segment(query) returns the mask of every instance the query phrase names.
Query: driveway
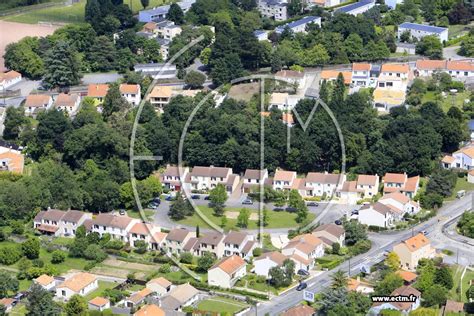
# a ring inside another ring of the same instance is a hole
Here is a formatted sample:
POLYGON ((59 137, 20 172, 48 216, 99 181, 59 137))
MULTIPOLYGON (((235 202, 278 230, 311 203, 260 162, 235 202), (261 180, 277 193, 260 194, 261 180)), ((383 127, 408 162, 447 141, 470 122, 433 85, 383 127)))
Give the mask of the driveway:
POLYGON ((466 57, 458 55, 458 53, 457 53, 460 48, 460 46, 453 46, 449 47, 443 48, 443 57, 448 60, 453 60, 466 59, 466 57))

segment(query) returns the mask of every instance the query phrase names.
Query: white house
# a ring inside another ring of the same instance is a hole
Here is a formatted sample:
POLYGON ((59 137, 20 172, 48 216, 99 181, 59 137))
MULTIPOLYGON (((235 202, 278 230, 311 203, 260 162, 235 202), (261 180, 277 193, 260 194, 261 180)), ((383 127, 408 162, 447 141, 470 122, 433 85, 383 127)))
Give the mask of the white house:
POLYGON ((309 271, 314 265, 314 259, 324 256, 324 245, 322 241, 317 237, 310 234, 304 234, 294 237, 282 250, 282 254, 286 256, 290 259, 295 262, 296 266, 296 270, 303 269, 309 271))
POLYGON ((323 173, 309 172, 304 180, 305 182, 306 192, 305 196, 311 197, 314 196, 324 196, 329 197, 333 196, 338 188, 342 186, 346 179, 346 174, 333 174, 325 172, 323 173))
POLYGON ((225 236, 223 234, 216 232, 208 232, 198 238, 197 248, 195 250, 195 254, 198 256, 204 255, 206 253, 210 253, 214 254, 218 258, 222 258, 224 255, 224 243, 223 241, 225 236))
POLYGON ((356 86, 367 87, 374 85, 374 81, 371 77, 371 73, 372 65, 368 63, 353 63, 352 66, 352 74, 351 81, 352 79, 352 84, 356 86))
POLYGON ((269 109, 276 108, 281 111, 287 110, 288 104, 288 98, 289 94, 287 93, 273 92, 270 97, 269 105, 269 109))
POLYGON ((358 175, 357 178, 356 182, 357 184, 357 188, 363 191, 363 199, 372 198, 378 193, 379 185, 379 177, 376 173, 376 175, 358 175))
POLYGON ((401 174, 395 173, 386 173, 382 180, 384 186, 383 189, 384 194, 396 192, 398 191, 404 194, 409 198, 413 199, 417 193, 419 188, 420 176, 408 177, 406 173, 401 174))
POLYGON ((231 231, 225 236, 223 241, 224 247, 224 256, 237 255, 241 257, 245 260, 247 260, 251 258, 253 254, 253 250, 257 247, 257 243, 253 240, 253 236, 243 232, 231 231))
POLYGON ((361 1, 357 2, 339 8, 335 10, 335 13, 341 13, 348 14, 356 16, 365 12, 375 6, 375 0, 359 0, 361 1))
POLYGON ((136 84, 120 84, 119 89, 122 97, 126 99, 129 103, 135 106, 139 106, 141 99, 141 89, 140 85, 136 84))
POLYGON ((345 181, 340 189, 336 191, 336 195, 340 200, 341 202, 355 205, 358 201, 362 199, 364 193, 362 189, 357 188, 357 181, 345 181))
POLYGON ((246 169, 245 174, 244 172, 243 180, 242 191, 247 193, 251 191, 252 188, 255 188, 260 186, 260 185, 265 183, 265 182, 268 178, 268 170, 266 169, 262 170, 250 169, 246 169))
POLYGON ((160 297, 164 295, 170 291, 172 286, 172 283, 165 278, 163 277, 158 277, 160 278, 155 278, 151 280, 146 283, 146 287, 149 289, 158 296, 160 296, 160 297))
POLYGON ((152 243, 153 237, 155 233, 160 232, 160 227, 153 224, 140 222, 135 222, 133 226, 131 226, 128 232, 129 236, 128 237, 129 243, 131 247, 136 247, 135 243, 138 241, 144 241, 147 245, 148 249, 152 249, 152 243))
POLYGON ((98 282, 97 278, 93 275, 89 273, 84 272, 80 272, 67 279, 62 283, 56 287, 56 297, 61 299, 66 300, 70 299, 73 295, 77 295, 84 296, 98 288, 98 282))
POLYGON ((110 234, 111 238, 120 240, 126 243, 130 242, 129 241, 129 233, 130 229, 135 223, 140 222, 136 219, 133 219, 127 216, 117 216, 115 215, 102 213, 102 214, 97 215, 93 221, 92 230, 93 232, 97 232, 101 236, 107 233, 110 234))
POLYGON ((6 90, 10 87, 19 82, 23 79, 22 78, 21 74, 17 72, 12 70, 5 73, 0 73, 0 91, 6 90))
POLYGON ((33 280, 33 283, 40 285, 42 288, 48 291, 50 291, 55 287, 56 283, 54 277, 44 274, 42 274, 37 278, 33 280))
POLYGON ((80 96, 77 94, 68 94, 63 93, 59 94, 54 102, 54 107, 67 113, 70 115, 73 115, 78 111, 81 100, 80 96))
POLYGON ((403 33, 408 32, 412 35, 411 36, 421 40, 423 37, 433 35, 439 38, 441 42, 448 41, 448 28, 439 27, 421 24, 405 22, 398 26, 398 39, 400 39, 403 33))
POLYGON ((199 298, 199 291, 188 283, 187 283, 176 286, 170 292, 161 299, 160 305, 163 309, 170 310, 174 310, 178 311, 187 306, 194 304, 199 298))
POLYGON ((292 189, 293 183, 295 180, 297 176, 296 172, 292 171, 287 171, 279 169, 277 169, 274 176, 272 181, 273 189, 278 190, 288 190, 292 189))
POLYGON ((37 230, 44 234, 65 237, 74 237, 78 227, 84 224, 85 221, 92 219, 92 215, 93 214, 75 210, 64 211, 52 209, 39 212, 35 217, 33 221, 33 227, 37 230))
POLYGON ((370 226, 375 226, 385 228, 389 228, 393 226, 396 220, 399 220, 403 214, 401 212, 397 212, 397 210, 387 205, 378 202, 374 204, 363 205, 359 210, 358 221, 362 224, 370 226))
POLYGON ((68 210, 62 217, 60 221, 60 226, 61 236, 68 237, 74 237, 76 233, 77 228, 84 224, 85 221, 92 219, 92 213, 88 213, 80 211, 74 210, 68 210))
POLYGON ((180 175, 179 167, 177 166, 173 166, 167 165, 166 169, 165 170, 161 175, 161 181, 164 186, 170 190, 175 191, 180 191, 182 187, 184 181, 189 173, 189 168, 187 167, 183 167, 181 172, 183 173, 180 175))
POLYGON ((287 83, 293 84, 300 88, 305 86, 305 76, 303 72, 291 70, 281 70, 276 73, 275 74, 275 80, 279 81, 277 80, 283 81, 287 83))
POLYGON ((287 20, 288 16, 287 11, 287 5, 284 0, 258 0, 258 6, 257 8, 261 15, 267 17, 276 21, 283 21, 287 20))
POLYGON ((98 296, 88 301, 88 308, 91 310, 103 311, 110 308, 110 300, 106 298, 98 296))
POLYGON ((232 168, 218 167, 211 166, 209 167, 195 166, 190 173, 189 181, 190 189, 193 190, 200 190, 207 191, 215 188, 219 184, 223 184, 225 187, 228 194, 231 194, 237 187, 241 178, 237 175, 232 173, 232 168))
POLYGON ((171 40, 182 32, 182 30, 180 26, 175 24, 174 22, 166 20, 162 20, 164 21, 157 22, 156 25, 156 31, 160 37, 170 40, 171 40))
POLYGON ((386 194, 377 201, 387 206, 389 205, 393 208, 399 209, 403 214, 403 215, 407 213, 411 215, 415 214, 419 212, 420 208, 419 204, 400 192, 395 192, 386 194))
POLYGON ((312 235, 318 238, 323 242, 326 247, 332 247, 333 243, 337 243, 341 246, 345 245, 344 244, 345 238, 345 231, 343 227, 332 223, 324 224, 317 227, 312 233, 312 235))
POLYGON ((468 173, 468 175, 467 179, 469 183, 474 183, 474 170, 470 170, 468 173))
POLYGON ((280 34, 287 28, 293 32, 294 33, 306 33, 306 29, 307 25, 313 23, 319 26, 321 26, 321 17, 311 16, 306 16, 306 17, 280 26, 275 29, 276 33, 280 34))
POLYGON ((238 280, 246 275, 246 263, 240 256, 236 255, 231 255, 233 256, 223 258, 212 267, 208 271, 208 284, 212 286, 217 286, 223 288, 229 288, 233 287, 238 280))
POLYGON ((174 228, 169 232, 165 238, 163 247, 167 252, 175 254, 180 254, 183 250, 184 245, 190 240, 188 239, 195 237, 195 234, 184 228, 174 228))
POLYGON ((276 267, 281 267, 287 258, 286 256, 281 253, 277 251, 269 252, 263 254, 257 258, 255 258, 253 262, 254 266, 253 272, 258 275, 264 276, 269 279, 269 272, 271 268, 276 267))
POLYGON ((421 77, 430 77, 436 72, 445 72, 447 68, 447 61, 445 60, 437 60, 420 59, 416 61, 416 63, 415 70, 416 68, 416 74, 421 77))
POLYGON ((0 171, 5 171, 22 174, 23 173, 24 167, 24 156, 21 152, 19 147, 14 147, 10 146, 6 147, 4 146, 0 146, 0 171))
MULTIPOLYGON (((162 5, 164 6, 154 7, 150 9, 144 10, 139 11, 139 22, 149 22, 162 19, 166 17, 170 8, 170 5, 162 5)), ((177 2, 176 2, 184 13, 186 13, 196 1, 197 0, 185 0, 177 2)))
POLYGON ((40 111, 44 111, 48 109, 53 105, 53 101, 52 97, 48 95, 38 94, 31 94, 26 97, 25 106, 24 104, 25 110, 25 115, 30 116, 36 116, 40 111))
POLYGON ((447 71, 451 76, 454 79, 462 80, 466 80, 473 77, 474 75, 474 62, 470 61, 448 61, 447 64, 447 71))

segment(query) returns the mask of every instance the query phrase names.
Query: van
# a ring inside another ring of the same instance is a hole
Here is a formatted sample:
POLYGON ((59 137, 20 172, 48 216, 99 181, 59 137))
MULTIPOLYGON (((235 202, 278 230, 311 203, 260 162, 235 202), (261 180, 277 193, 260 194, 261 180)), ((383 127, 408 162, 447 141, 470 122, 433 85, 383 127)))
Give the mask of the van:
POLYGON ((457 192, 456 196, 458 199, 464 197, 466 192, 465 190, 461 190, 457 192))

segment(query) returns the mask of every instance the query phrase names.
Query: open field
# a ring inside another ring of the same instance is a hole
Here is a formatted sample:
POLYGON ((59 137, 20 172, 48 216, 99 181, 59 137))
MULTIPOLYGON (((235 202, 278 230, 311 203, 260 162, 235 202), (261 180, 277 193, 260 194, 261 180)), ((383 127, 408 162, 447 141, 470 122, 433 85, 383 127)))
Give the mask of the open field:
MULTIPOLYGON (((276 212, 272 210, 268 210, 268 226, 265 228, 280 228, 297 227, 298 224, 295 220, 298 215, 294 213, 282 212, 276 212)), ((209 227, 199 216, 197 213, 192 216, 177 222, 180 224, 191 226, 209 227)), ((217 225, 221 225, 221 217, 218 217, 213 214, 213 209, 206 206, 200 206, 199 208, 204 215, 217 225)), ((234 229, 238 229, 237 224, 237 219, 227 218, 227 223, 225 227, 226 230, 234 229)), ((258 222, 250 220, 248 229, 258 229, 258 222)), ((226 208, 226 211, 239 212, 241 208, 226 208)), ((311 221, 315 218, 315 214, 309 213, 307 218, 311 221)), ((254 211, 256 210, 251 210, 251 213, 258 213, 254 211)))
POLYGON ((103 296, 103 294, 104 290, 108 289, 113 288, 119 284, 112 282, 100 281, 99 279, 98 284, 98 288, 92 292, 85 296, 86 301, 88 301, 98 296, 103 296))
POLYGON ((456 199, 456 195, 458 191, 463 190, 470 191, 474 190, 474 184, 468 182, 466 177, 462 178, 458 178, 457 181, 456 186, 455 186, 451 195, 451 196, 446 199, 447 200, 452 200, 456 199))
MULTIPOLYGON (((56 6, 34 10, 19 14, 4 17, 4 20, 24 23, 35 24, 39 22, 62 23, 79 23, 84 22, 84 13, 86 0, 81 0, 80 2, 67 6, 56 6)), ((140 0, 125 0, 124 3, 130 5, 135 13, 143 9, 140 0)), ((150 0, 149 8, 163 4, 163 0, 150 0)))
POLYGON ((33 25, 10 22, 0 20, 0 71, 4 71, 4 62, 3 55, 4 55, 6 46, 10 43, 16 42, 23 38, 27 36, 38 36, 40 37, 52 34, 59 26, 33 25))
POLYGON ((447 112, 451 106, 455 106, 461 109, 464 104, 464 101, 470 97, 470 91, 466 91, 457 93, 453 96, 454 95, 449 95, 445 97, 439 94, 437 94, 431 91, 428 91, 423 97, 422 103, 423 101, 423 103, 431 101, 439 102, 439 103, 444 111, 447 112))
POLYGON ((223 297, 217 297, 213 297, 199 302, 198 306, 198 310, 213 313, 228 313, 233 314, 238 312, 242 310, 248 306, 248 305, 242 302, 227 298, 223 297))

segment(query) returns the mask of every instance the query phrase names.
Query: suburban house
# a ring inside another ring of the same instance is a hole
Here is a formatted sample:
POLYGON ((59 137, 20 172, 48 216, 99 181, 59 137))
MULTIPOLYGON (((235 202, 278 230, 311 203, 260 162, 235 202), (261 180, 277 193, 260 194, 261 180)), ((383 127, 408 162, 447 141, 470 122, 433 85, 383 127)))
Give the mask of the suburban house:
MULTIPOLYGON (((170 8, 170 5, 162 5, 164 6, 154 7, 151 9, 143 10, 139 11, 139 22, 149 22, 157 20, 160 20, 167 17, 166 16, 170 8)), ((185 13, 191 8, 192 4, 196 2, 195 0, 184 0, 182 1, 176 2, 184 13, 185 13)))
POLYGON ((459 61, 437 60, 417 60, 415 74, 422 77, 428 77, 432 76, 436 72, 442 72, 447 73, 454 79, 460 80, 464 80, 474 76, 474 63, 469 61, 459 61))
POLYGON ((413 282, 417 279, 418 275, 414 272, 403 270, 399 270, 395 273, 398 275, 402 278, 405 284, 406 285, 413 284, 413 282))
MULTIPOLYGON (((307 305, 300 305, 292 307, 291 308, 280 314, 280 316, 312 316, 316 314, 316 310, 313 308, 307 305)), ((330 0, 325 0, 328 1, 330 0)))
POLYGON ((50 108, 53 104, 53 100, 50 95, 36 94, 31 94, 26 97, 25 105, 24 103, 25 111, 25 115, 30 116, 36 116, 39 112, 44 111, 50 108))
POLYGON ((470 142, 470 144, 462 148, 455 152, 451 155, 445 155, 441 161, 442 167, 446 169, 452 169, 452 168, 468 170, 474 169, 474 147, 470 142))
POLYGON ((170 86, 154 86, 153 89, 147 97, 148 100, 155 109, 161 112, 162 112, 165 106, 169 103, 172 96, 172 87, 170 86))
POLYGON ((139 106, 141 99, 141 88, 139 84, 120 84, 119 89, 121 96, 127 100, 127 102, 135 106, 139 106))
POLYGON ((406 99, 406 90, 400 89, 387 89, 378 87, 374 90, 373 95, 373 99, 374 107, 380 112, 389 112, 391 108, 403 105, 406 99))
POLYGON ((393 173, 386 173, 382 180, 383 184, 383 192, 384 194, 396 192, 398 191, 404 194, 408 197, 412 199, 417 194, 419 186, 420 178, 419 176, 412 177, 408 177, 406 173, 401 174, 393 173))
POLYGON ((324 70, 321 72, 320 79, 321 77, 320 82, 321 84, 325 79, 327 83, 328 82, 335 82, 340 74, 343 76, 345 85, 350 85, 352 82, 352 72, 350 71, 346 71, 328 70, 324 70))
POLYGON ((414 23, 404 22, 398 26, 398 37, 399 41, 403 33, 409 32, 411 36, 420 40, 424 37, 433 35, 439 38, 440 42, 448 41, 448 28, 427 25, 414 23))
POLYGON ((81 100, 80 96, 77 94, 68 94, 63 93, 59 94, 54 102, 54 107, 67 113, 70 115, 75 115, 79 108, 81 100))
POLYGON ((325 247, 332 247, 333 243, 337 243, 341 246, 344 246, 345 236, 345 231, 343 227, 332 223, 324 224, 317 227, 312 233, 312 235, 320 239, 323 243, 325 247))
POLYGON ((360 280, 360 279, 359 275, 356 279, 350 278, 348 281, 347 291, 352 291, 360 293, 367 295, 373 293, 374 291, 374 287, 370 284, 366 282, 360 280))
POLYGON ((77 229, 80 226, 87 220, 92 219, 92 214, 74 210, 64 211, 53 209, 49 209, 46 211, 40 211, 35 217, 33 221, 34 228, 42 233, 62 237, 74 237, 77 229))
POLYGON ((198 247, 195 252, 198 257, 206 253, 210 253, 214 254, 218 258, 222 258, 224 255, 224 245, 223 241, 225 236, 223 234, 216 232, 207 232, 202 236, 198 238, 198 247))
POLYGON ((374 83, 372 78, 371 77, 371 73, 372 65, 369 63, 353 63, 352 66, 352 75, 351 73, 352 80, 352 84, 356 86, 367 87, 372 86, 374 83))
POLYGON ((21 74, 15 71, 12 70, 4 73, 0 73, 0 91, 2 91, 6 90, 10 87, 19 82, 23 79, 22 78, 21 74))
POLYGON ((189 183, 191 190, 200 190, 207 191, 215 188, 219 184, 223 184, 228 194, 232 193, 237 187, 241 178, 237 175, 232 173, 232 169, 224 167, 216 167, 212 166, 208 167, 199 166, 195 166, 190 173, 189 183))
POLYGON ((98 288, 98 282, 97 278, 93 275, 89 273, 84 272, 80 272, 67 279, 62 283, 56 287, 56 297, 66 300, 70 299, 73 295, 77 295, 84 296, 98 288))
POLYGON ((151 296, 152 292, 149 288, 146 287, 134 293, 129 297, 124 300, 125 306, 130 308, 134 308, 141 304, 141 303, 145 302, 146 299, 151 296))
POLYGON ((233 256, 223 258, 208 270, 208 284, 211 286, 217 286, 223 288, 229 288, 233 287, 238 280, 246 275, 246 263, 240 256, 236 255, 231 255, 233 256))
POLYGON ((24 167, 24 155, 18 150, 11 148, 0 146, 0 171, 4 171, 22 174, 23 173, 24 167))
POLYGON ((431 243, 429 239, 421 233, 416 235, 394 246, 393 251, 397 254, 400 259, 400 264, 403 269, 410 270, 415 270, 417 266, 420 259, 427 258, 432 258, 435 254, 435 249, 431 247, 431 243))
POLYGON ((273 189, 278 190, 291 190, 294 182, 297 176, 296 172, 292 171, 287 171, 279 169, 277 169, 273 178, 273 189))
POLYGON ((180 175, 179 168, 180 167, 176 166, 167 165, 166 169, 165 170, 161 175, 160 179, 162 184, 168 189, 174 191, 181 191, 182 186, 184 181, 189 173, 189 168, 187 167, 182 167, 182 175, 180 175))
POLYGON ((403 216, 401 212, 397 213, 397 210, 389 205, 385 205, 379 202, 378 203, 363 205, 359 210, 358 221, 362 224, 370 226, 375 226, 379 227, 388 228, 393 226, 395 222, 403 216))
POLYGON ((281 70, 276 73, 275 74, 275 80, 278 80, 286 82, 292 84, 296 85, 298 87, 303 87, 305 82, 305 76, 303 72, 291 70, 281 70))
POLYGON ((282 113, 281 121, 286 125, 289 127, 295 126, 294 125, 295 121, 292 113, 282 113))
POLYGON ((340 189, 336 191, 336 195, 339 199, 341 202, 349 204, 357 204, 357 201, 361 200, 363 197, 363 193, 362 189, 358 189, 357 186, 357 182, 355 181, 345 181, 340 189))
POLYGON ((282 254, 286 256, 290 259, 294 261, 296 265, 295 268, 296 270, 303 269, 309 271, 314 265, 314 259, 324 256, 324 245, 322 241, 317 237, 310 234, 305 234, 294 237, 282 250, 282 254))
POLYGON ((362 14, 370 9, 375 6, 375 0, 361 0, 361 1, 350 4, 346 6, 341 7, 335 10, 335 13, 343 13, 352 15, 356 16, 360 14, 362 14))
POLYGON ((94 100, 94 104, 97 106, 101 105, 104 101, 104 100, 109 88, 109 84, 89 84, 88 86, 87 97, 89 97, 93 99, 94 100))
POLYGON ((434 60, 424 59, 420 59, 416 61, 415 72, 416 75, 422 77, 430 77, 436 72, 445 72, 447 68, 447 61, 445 60, 434 60))
POLYGON ((275 30, 276 33, 281 34, 287 28, 294 33, 306 33, 306 26, 309 24, 313 23, 317 25, 321 26, 321 17, 311 16, 307 16, 305 17, 300 19, 283 25, 277 27, 275 30))
MULTIPOLYGON (((134 65, 134 71, 141 73, 145 76, 148 75, 155 79, 172 79, 176 78, 177 72, 176 65, 172 64, 158 63, 150 63, 146 64, 138 64, 134 65)), ((159 38, 157 38, 158 43, 160 43, 159 38)), ((168 41, 170 40, 162 39, 168 41)), ((161 48, 160 51, 161 54, 161 48)))
POLYGON ((145 304, 147 305, 143 305, 138 311, 133 314, 133 316, 165 316, 165 313, 161 308, 154 304, 145 304))
POLYGON ((263 185, 268 178, 268 170, 266 169, 262 170, 250 169, 246 169, 245 174, 244 172, 243 180, 242 191, 246 193, 250 192, 252 188, 256 188, 260 186, 261 185, 263 185))
POLYGON ((40 285, 42 288, 48 291, 49 291, 53 290, 56 284, 55 278, 46 274, 43 274, 33 280, 33 283, 40 285))
POLYGON ((376 175, 358 175, 356 181, 356 188, 363 191, 363 198, 366 199, 372 198, 376 195, 377 195, 379 187, 379 177, 376 173, 376 175))
POLYGON ((275 108, 281 111, 287 110, 288 106, 288 100, 289 94, 287 93, 273 92, 270 97, 269 105, 269 109, 275 108))
POLYGON ((15 299, 11 298, 5 298, 7 297, 0 299, 0 305, 6 306, 5 307, 5 312, 10 312, 15 305, 15 299))
POLYGON ((97 232, 101 236, 107 233, 110 234, 111 238, 120 240, 127 243, 129 242, 129 233, 130 229, 135 223, 140 222, 136 219, 133 219, 127 216, 117 216, 115 215, 102 213, 97 215, 93 221, 92 230, 93 232, 97 232))
POLYGON ((224 256, 238 255, 239 256, 246 260, 250 259, 253 255, 253 250, 257 247, 257 243, 253 240, 253 236, 243 232, 231 231, 225 236, 223 241, 224 247, 224 256))
POLYGON ((199 298, 199 291, 188 283, 187 283, 176 286, 167 295, 162 298, 160 307, 164 308, 163 309, 172 311, 175 310, 181 310, 182 307, 188 306, 196 302, 199 298))
POLYGON ((465 79, 472 78, 474 75, 474 62, 464 61, 448 61, 447 64, 447 71, 451 76, 454 79, 467 80, 465 79))
POLYGON ((135 243, 138 241, 143 241, 147 244, 147 248, 150 249, 152 248, 152 241, 154 233, 160 232, 160 227, 154 225, 149 223, 137 222, 129 229, 129 234, 128 238, 131 247, 136 247, 135 243))
POLYGON ((165 250, 170 253, 177 254, 181 253, 184 246, 190 238, 195 237, 195 234, 184 228, 174 228, 169 232, 165 238, 164 245, 165 250))
POLYGON ((165 278, 164 277, 160 277, 158 278, 152 279, 146 283, 146 288, 150 289, 150 290, 158 296, 162 296, 170 291, 172 286, 172 283, 165 278))
POLYGON ((409 297, 413 296, 417 298, 415 302, 398 302, 378 303, 374 303, 371 309, 369 310, 368 315, 379 315, 382 310, 387 309, 396 310, 402 313, 402 315, 408 315, 412 311, 416 309, 420 306, 421 296, 421 292, 414 288, 410 286, 403 286, 396 289, 392 292, 390 296, 405 296, 409 297))
POLYGON ((467 179, 469 183, 474 183, 474 170, 471 170, 468 172, 467 179))
POLYGON ((420 207, 418 203, 412 200, 404 194, 397 192, 386 194, 377 201, 385 205, 389 205, 393 208, 397 208, 403 215, 407 213, 411 215, 418 213, 420 211, 420 207))
POLYGON ((165 237, 166 239, 167 233, 163 232, 156 232, 152 235, 151 242, 151 249, 154 250, 159 250, 164 249, 165 237))
POLYGON ((103 311, 110 308, 110 300, 106 298, 98 296, 88 301, 88 307, 90 310, 103 311))
POLYGON ((287 8, 287 4, 282 0, 258 0, 258 5, 257 9, 258 9, 262 16, 272 19, 276 21, 284 21, 288 19, 287 8))
POLYGON ((155 32, 162 38, 169 40, 171 40, 182 32, 182 30, 180 26, 175 24, 174 22, 166 20, 162 20, 164 21, 157 22, 155 32))
POLYGON ((276 267, 281 267, 286 259, 289 259, 284 255, 277 251, 268 252, 263 254, 257 258, 255 258, 253 262, 254 266, 253 272, 258 275, 265 276, 268 280, 269 276, 269 272, 271 268, 276 267))
POLYGON ((344 183, 346 179, 346 175, 342 174, 334 174, 325 172, 323 173, 309 172, 304 180, 306 191, 305 196, 322 196, 330 197, 335 194, 336 190, 344 183))

